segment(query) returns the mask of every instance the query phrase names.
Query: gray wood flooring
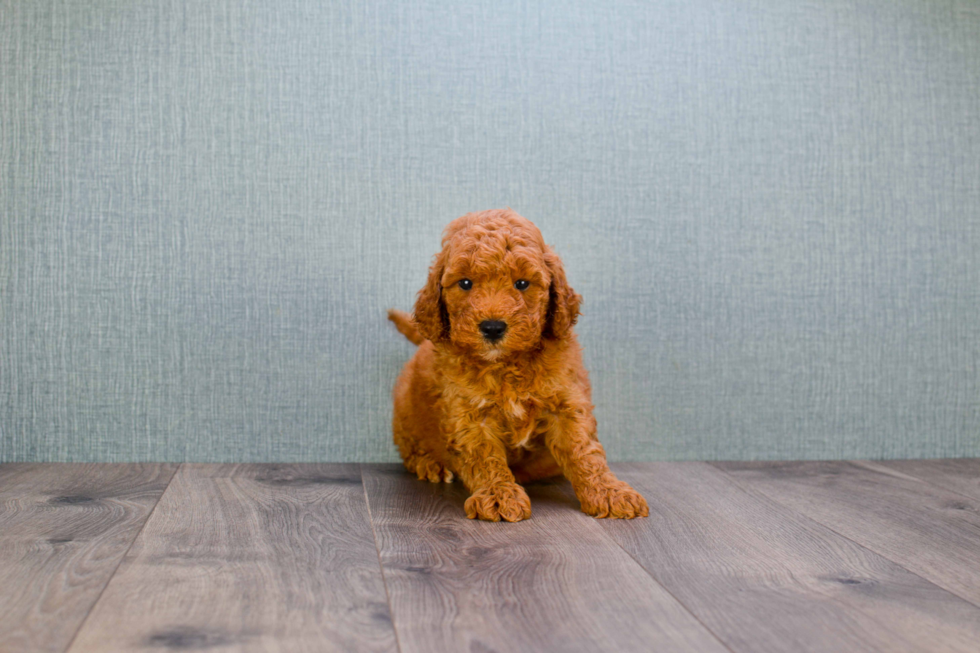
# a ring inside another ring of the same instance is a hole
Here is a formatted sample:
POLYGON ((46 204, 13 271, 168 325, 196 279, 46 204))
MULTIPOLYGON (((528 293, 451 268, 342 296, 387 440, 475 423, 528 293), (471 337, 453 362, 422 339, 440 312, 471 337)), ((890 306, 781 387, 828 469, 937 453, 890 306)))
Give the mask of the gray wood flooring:
POLYGON ((533 519, 515 524, 467 521, 462 486, 419 482, 395 465, 294 464, 240 465, 0 464, 0 653, 47 651, 368 651, 501 653, 511 651, 980 651, 980 459, 881 462, 663 463, 613 465, 617 472, 647 496, 650 518, 630 521, 596 520, 582 514, 567 482, 561 479, 530 485, 533 519))

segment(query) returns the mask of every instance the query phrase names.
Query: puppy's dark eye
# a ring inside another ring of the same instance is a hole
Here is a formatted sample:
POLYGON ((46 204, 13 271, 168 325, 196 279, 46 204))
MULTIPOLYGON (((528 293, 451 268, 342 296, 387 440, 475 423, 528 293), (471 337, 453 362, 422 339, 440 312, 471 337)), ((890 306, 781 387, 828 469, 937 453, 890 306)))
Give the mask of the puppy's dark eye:
POLYGON ((467 279, 463 279, 458 282, 459 287, 464 290, 470 290, 473 284, 471 280, 467 279))
POLYGON ((521 279, 515 282, 515 288, 521 291, 526 290, 530 285, 529 281, 521 279))

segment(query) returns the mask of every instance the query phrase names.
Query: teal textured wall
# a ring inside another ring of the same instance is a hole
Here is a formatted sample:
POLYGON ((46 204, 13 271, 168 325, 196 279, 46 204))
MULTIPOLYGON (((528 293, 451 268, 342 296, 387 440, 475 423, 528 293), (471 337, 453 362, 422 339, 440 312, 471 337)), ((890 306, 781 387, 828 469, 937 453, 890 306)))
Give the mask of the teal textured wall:
POLYGON ((508 205, 536 222, 564 259, 572 283, 586 299, 579 332, 592 373, 601 438, 614 459, 980 456, 980 4, 972 2, 786 0, 641 2, 215 0, 61 1, 0 0, 0 460, 396 460, 389 433, 391 384, 412 349, 383 319, 388 306, 410 308, 445 223, 464 212, 508 205))

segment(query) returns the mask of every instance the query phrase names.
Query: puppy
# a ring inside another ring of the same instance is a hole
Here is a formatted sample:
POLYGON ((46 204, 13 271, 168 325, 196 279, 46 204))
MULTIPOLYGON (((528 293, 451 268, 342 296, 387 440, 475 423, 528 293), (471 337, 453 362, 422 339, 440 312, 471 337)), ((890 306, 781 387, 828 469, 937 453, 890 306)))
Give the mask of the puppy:
POLYGON ((603 448, 597 440, 590 385, 573 328, 582 298, 569 287, 560 258, 545 243, 536 225, 509 209, 466 214, 450 223, 444 233, 441 252, 434 258, 425 287, 418 294, 413 315, 392 309, 388 315, 402 334, 419 347, 398 378, 394 391, 393 434, 406 468, 420 478, 439 483, 461 479, 471 494, 464 506, 468 518, 514 522, 531 517, 531 503, 521 484, 562 473, 569 479, 584 512, 595 517, 630 518, 649 515, 645 498, 610 472, 603 448))

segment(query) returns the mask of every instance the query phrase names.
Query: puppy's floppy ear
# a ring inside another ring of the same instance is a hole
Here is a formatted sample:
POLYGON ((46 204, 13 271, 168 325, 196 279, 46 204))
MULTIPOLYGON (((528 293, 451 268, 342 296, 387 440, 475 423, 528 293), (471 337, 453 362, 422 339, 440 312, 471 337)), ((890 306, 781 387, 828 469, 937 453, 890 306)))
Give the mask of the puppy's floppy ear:
POLYGON ((549 302, 544 329, 542 335, 549 338, 558 339, 565 337, 577 320, 582 299, 568 284, 561 260, 550 247, 546 247, 544 256, 546 265, 551 275, 551 283, 549 289, 549 302))
POLYGON ((441 251, 436 257, 429 271, 429 275, 425 286, 419 291, 414 309, 413 319, 421 334, 427 339, 433 342, 438 342, 448 337, 450 326, 448 312, 442 299, 442 289, 441 282, 445 265, 445 251, 441 251))

